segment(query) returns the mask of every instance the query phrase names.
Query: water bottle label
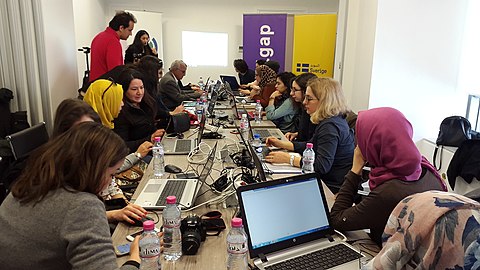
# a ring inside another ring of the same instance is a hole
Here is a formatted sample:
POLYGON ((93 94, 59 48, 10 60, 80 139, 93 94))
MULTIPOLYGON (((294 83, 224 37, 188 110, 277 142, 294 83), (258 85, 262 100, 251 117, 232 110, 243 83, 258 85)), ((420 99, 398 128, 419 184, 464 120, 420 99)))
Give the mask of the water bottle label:
POLYGON ((149 258, 156 257, 160 255, 160 246, 157 246, 153 248, 140 248, 140 257, 145 258, 149 258))
POLYGON ((172 219, 165 220, 164 218, 163 222, 163 226, 166 228, 175 228, 180 226, 180 220, 172 219))
POLYGON ((231 242, 227 243, 227 249, 228 253, 237 254, 242 254, 247 252, 248 250, 247 246, 245 242, 243 243, 229 243, 231 242))

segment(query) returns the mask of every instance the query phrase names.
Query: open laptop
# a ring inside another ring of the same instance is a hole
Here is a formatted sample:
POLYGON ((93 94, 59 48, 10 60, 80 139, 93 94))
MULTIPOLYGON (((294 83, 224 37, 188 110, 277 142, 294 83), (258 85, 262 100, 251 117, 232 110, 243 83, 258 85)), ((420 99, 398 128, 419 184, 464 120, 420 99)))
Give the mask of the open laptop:
POLYGON ((276 180, 241 186, 236 190, 245 229, 248 236, 248 245, 250 257, 259 269, 313 269, 302 265, 307 260, 313 260, 314 269, 359 269, 359 258, 363 257, 355 248, 340 240, 333 240, 334 230, 330 224, 330 216, 325 194, 321 182, 316 174, 304 174, 299 176, 289 177, 276 180))
MULTIPOLYGON (((183 101, 182 104, 185 107, 195 107, 197 104, 197 100, 191 101, 193 100, 185 100, 187 101, 183 101)), ((208 94, 208 86, 210 81, 210 77, 208 77, 208 78, 204 85, 202 90, 207 92, 207 96, 208 94)))
POLYGON ((235 76, 227 75, 220 75, 220 79, 221 79, 223 83, 228 83, 231 89, 234 94, 238 95, 239 92, 238 91, 240 87, 239 82, 238 84, 237 80, 235 76))
POLYGON ((205 126, 206 118, 203 114, 199 127, 197 138, 193 139, 187 139, 169 138, 167 137, 162 140, 163 145, 165 154, 189 154, 196 146, 200 144, 202 136, 205 126))
POLYGON ((265 143, 267 137, 274 137, 280 140, 284 137, 283 133, 278 129, 258 128, 252 129, 252 125, 250 124, 249 123, 249 127, 250 137, 251 135, 252 139, 254 134, 258 134, 260 135, 260 139, 262 143, 265 143))
POLYGON ((143 190, 135 201, 135 204, 139 205, 146 209, 151 209, 156 210, 165 208, 166 204, 166 197, 173 195, 177 197, 178 204, 181 209, 187 209, 193 206, 200 189, 205 182, 213 166, 217 144, 217 142, 210 152, 204 167, 198 178, 199 179, 149 179, 143 190))

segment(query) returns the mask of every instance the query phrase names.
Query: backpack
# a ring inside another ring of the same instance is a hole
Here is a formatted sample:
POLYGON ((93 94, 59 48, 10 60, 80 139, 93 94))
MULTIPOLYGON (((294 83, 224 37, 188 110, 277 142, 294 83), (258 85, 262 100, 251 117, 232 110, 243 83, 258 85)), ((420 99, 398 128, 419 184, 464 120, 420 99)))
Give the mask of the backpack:
POLYGON ((469 121, 465 118, 461 116, 451 116, 446 118, 441 122, 438 136, 436 142, 437 147, 435 148, 433 157, 434 165, 437 170, 441 170, 441 160, 442 158, 443 146, 449 146, 458 147, 465 141, 471 139, 471 125, 469 121), (440 160, 438 168, 436 164, 437 154, 440 147, 440 160))

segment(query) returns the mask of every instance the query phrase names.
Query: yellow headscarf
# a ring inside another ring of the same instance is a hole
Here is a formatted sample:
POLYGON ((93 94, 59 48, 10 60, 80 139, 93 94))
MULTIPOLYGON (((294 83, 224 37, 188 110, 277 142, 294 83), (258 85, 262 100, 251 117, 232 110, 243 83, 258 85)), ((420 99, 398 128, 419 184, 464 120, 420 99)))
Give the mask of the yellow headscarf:
POLYGON ((118 117, 120 110, 121 104, 123 97, 123 90, 121 85, 114 83, 109 80, 100 79, 93 82, 87 90, 84 100, 86 102, 95 110, 100 117, 103 125, 111 129, 115 128, 114 127, 113 120, 118 117))

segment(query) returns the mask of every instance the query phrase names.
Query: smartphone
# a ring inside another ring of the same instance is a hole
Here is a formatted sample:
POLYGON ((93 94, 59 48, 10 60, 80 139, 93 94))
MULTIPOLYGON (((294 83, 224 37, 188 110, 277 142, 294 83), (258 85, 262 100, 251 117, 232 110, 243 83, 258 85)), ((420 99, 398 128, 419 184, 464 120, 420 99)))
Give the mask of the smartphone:
POLYGON ((130 248, 131 243, 127 243, 125 244, 119 245, 114 248, 117 256, 123 256, 129 254, 130 248))
MULTIPOLYGON (((138 231, 132 234, 126 236, 126 239, 131 242, 135 239, 135 237, 142 234, 143 232, 143 230, 139 230, 141 231, 138 231)), ((159 229, 155 227, 155 229, 154 229, 157 233, 160 232, 160 229, 159 229)))

